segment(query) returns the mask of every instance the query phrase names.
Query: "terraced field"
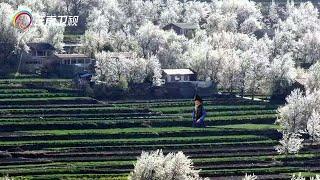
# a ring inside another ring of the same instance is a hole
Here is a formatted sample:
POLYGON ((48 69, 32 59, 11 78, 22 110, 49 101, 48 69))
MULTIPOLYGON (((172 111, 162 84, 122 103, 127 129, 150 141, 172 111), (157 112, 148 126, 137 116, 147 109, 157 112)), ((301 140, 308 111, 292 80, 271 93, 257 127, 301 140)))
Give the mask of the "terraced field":
POLYGON ((208 128, 191 128, 191 112, 193 105, 192 100, 164 100, 102 103, 87 97, 83 97, 67 92, 56 93, 43 89, 34 89, 26 88, 23 81, 13 81, 2 80, 0 86, 0 174, 19 178, 42 179, 126 179, 128 174, 133 168, 133 163, 143 150, 152 150, 161 149, 165 152, 182 151, 193 159, 196 167, 202 169, 201 175, 215 179, 239 179, 246 173, 255 173, 262 179, 286 179, 294 172, 304 172, 309 175, 320 171, 318 146, 306 147, 299 155, 281 156, 274 151, 279 135, 274 124, 276 110, 277 106, 265 103, 237 98, 228 98, 218 97, 206 99, 205 106, 208 113, 207 122, 208 128))

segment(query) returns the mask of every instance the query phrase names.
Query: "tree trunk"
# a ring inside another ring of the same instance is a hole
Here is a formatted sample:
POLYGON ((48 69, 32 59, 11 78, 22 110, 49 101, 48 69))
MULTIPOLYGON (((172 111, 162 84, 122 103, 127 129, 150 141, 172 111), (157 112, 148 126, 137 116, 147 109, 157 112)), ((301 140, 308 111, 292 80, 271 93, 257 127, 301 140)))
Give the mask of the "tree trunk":
POLYGON ((16 74, 15 75, 16 77, 19 73, 20 67, 21 66, 22 56, 23 52, 21 52, 20 55, 19 62, 16 74))
POLYGON ((254 100, 254 87, 251 92, 251 100, 254 100))

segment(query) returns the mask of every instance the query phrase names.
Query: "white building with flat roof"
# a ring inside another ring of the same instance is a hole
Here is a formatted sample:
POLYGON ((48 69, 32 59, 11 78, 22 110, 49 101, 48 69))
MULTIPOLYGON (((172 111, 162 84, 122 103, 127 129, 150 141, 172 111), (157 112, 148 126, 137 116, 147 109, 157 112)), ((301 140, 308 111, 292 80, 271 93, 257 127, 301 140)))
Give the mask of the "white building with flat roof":
POLYGON ((162 69, 162 74, 163 78, 166 83, 175 82, 195 81, 196 81, 196 73, 194 72, 190 69, 162 69))

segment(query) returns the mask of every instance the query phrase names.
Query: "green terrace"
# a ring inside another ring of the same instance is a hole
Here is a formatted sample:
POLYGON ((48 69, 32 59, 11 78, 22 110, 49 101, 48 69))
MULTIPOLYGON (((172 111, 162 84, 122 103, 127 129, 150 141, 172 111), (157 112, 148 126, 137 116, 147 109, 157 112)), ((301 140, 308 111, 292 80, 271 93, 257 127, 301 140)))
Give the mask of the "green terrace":
POLYGON ((278 143, 280 136, 278 132, 279 127, 274 124, 278 106, 264 101, 253 101, 236 97, 212 97, 205 99, 205 108, 207 112, 206 122, 207 128, 191 128, 191 113, 194 107, 192 99, 176 99, 129 101, 116 101, 102 102, 67 91, 54 92, 46 85, 62 86, 63 90, 71 80, 65 79, 43 79, 35 77, 26 77, 14 79, 0 79, 0 173, 12 177, 27 179, 104 179, 112 180, 126 179, 141 151, 163 149, 164 153, 182 151, 193 160, 196 169, 201 169, 200 176, 222 179, 230 178, 241 179, 245 173, 254 173, 263 179, 286 179, 293 173, 302 172, 309 177, 320 170, 318 145, 305 146, 300 154, 286 156, 278 155, 274 148, 278 143), (29 87, 29 83, 36 83, 36 87, 29 87))
POLYGON ((14 84, 23 83, 21 84, 26 83, 43 83, 52 82, 61 83, 68 82, 72 82, 72 80, 70 79, 51 79, 35 78, 19 78, 15 79, 0 79, 0 84, 6 84, 10 83, 14 84))

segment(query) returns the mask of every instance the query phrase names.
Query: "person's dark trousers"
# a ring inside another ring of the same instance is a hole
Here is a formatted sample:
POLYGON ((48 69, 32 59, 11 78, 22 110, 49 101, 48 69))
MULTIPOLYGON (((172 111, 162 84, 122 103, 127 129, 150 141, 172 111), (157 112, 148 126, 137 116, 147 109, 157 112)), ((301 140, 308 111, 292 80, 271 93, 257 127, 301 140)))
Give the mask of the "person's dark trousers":
POLYGON ((201 127, 205 128, 206 126, 204 122, 205 121, 200 121, 198 124, 194 119, 192 126, 193 127, 201 128, 201 127))

